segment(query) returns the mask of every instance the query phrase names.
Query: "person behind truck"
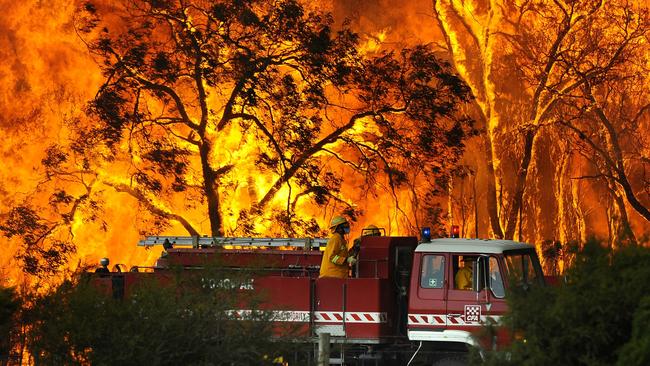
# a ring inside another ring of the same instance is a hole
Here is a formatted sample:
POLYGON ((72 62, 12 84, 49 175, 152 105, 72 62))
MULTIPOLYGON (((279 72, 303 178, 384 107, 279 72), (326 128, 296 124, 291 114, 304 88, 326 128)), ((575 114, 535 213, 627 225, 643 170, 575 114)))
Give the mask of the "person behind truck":
POLYGON ((349 266, 356 262, 356 258, 350 255, 345 237, 350 231, 350 226, 348 220, 341 216, 336 216, 331 220, 330 227, 332 234, 327 243, 322 259, 319 278, 325 277, 344 278, 348 277, 349 266))
POLYGON ((95 273, 109 273, 110 271, 108 268, 109 263, 109 259, 107 258, 101 258, 100 261, 100 267, 95 270, 95 273))
MULTIPOLYGON (((377 226, 370 224, 362 229, 362 233, 360 237, 354 239, 352 247, 349 250, 349 256, 354 257, 355 261, 358 260, 359 253, 361 248, 361 237, 376 236, 381 236, 381 232, 377 226)), ((356 276, 356 267, 352 266, 351 270, 349 274, 354 277, 356 276)))
POLYGON ((464 263, 464 267, 460 268, 456 274, 455 279, 455 288, 462 290, 472 290, 472 286, 473 272, 474 264, 476 260, 476 257, 463 256, 462 262, 464 263))
POLYGON ((381 232, 379 228, 373 224, 371 224, 362 229, 362 236, 381 236, 381 232))
POLYGON ((156 261, 155 263, 155 267, 160 268, 168 268, 169 266, 168 255, 168 250, 173 248, 173 243, 172 243, 166 238, 163 243, 163 249, 160 256, 156 261))
MULTIPOLYGON (((378 227, 372 224, 370 224, 362 229, 362 233, 361 237, 372 236, 381 236, 381 232, 378 227)), ((356 238, 355 240, 354 238, 352 249, 351 247, 352 254, 355 258, 357 257, 360 250, 361 238, 356 238)))

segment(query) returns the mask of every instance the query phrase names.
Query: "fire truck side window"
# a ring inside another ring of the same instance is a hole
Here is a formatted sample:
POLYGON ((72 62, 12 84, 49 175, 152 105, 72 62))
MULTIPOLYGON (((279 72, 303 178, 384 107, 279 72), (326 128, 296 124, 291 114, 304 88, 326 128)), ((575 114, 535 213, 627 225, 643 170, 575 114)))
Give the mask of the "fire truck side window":
POLYGON ((422 288, 442 288, 444 284, 445 262, 444 256, 440 255, 424 255, 422 259, 421 274, 420 284, 422 288))
POLYGON ((505 257, 508 275, 511 281, 514 281, 514 285, 529 285, 537 283, 539 280, 536 270, 529 253, 506 254, 505 257))
POLYGON ((489 259, 489 264, 490 286, 491 290, 494 296, 498 298, 503 298, 505 295, 503 280, 500 270, 497 258, 492 256, 489 259))

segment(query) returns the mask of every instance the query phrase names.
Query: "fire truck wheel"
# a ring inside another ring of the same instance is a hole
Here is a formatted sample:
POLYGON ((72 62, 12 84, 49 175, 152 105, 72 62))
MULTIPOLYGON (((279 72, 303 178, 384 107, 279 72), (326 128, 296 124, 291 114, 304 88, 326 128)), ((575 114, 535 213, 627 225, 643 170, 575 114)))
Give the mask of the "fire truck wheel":
POLYGON ((460 356, 455 356, 457 357, 449 357, 441 359, 435 362, 434 362, 432 366, 467 366, 467 363, 464 357, 460 356))

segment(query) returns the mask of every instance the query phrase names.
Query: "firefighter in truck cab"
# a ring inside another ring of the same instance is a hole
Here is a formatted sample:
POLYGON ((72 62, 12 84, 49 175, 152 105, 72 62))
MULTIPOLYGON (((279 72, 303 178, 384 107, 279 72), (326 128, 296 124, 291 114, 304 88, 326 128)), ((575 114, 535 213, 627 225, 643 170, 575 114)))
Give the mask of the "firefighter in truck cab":
POLYGON ((463 290, 472 290, 473 275, 474 265, 477 258, 472 256, 465 256, 461 259, 465 266, 459 269, 455 277, 455 288, 463 290))
POLYGON ((357 262, 354 255, 348 251, 348 245, 345 237, 350 231, 350 224, 343 216, 336 216, 331 220, 330 227, 332 234, 327 243, 321 262, 319 278, 327 277, 340 278, 344 279, 348 277, 349 267, 357 262))

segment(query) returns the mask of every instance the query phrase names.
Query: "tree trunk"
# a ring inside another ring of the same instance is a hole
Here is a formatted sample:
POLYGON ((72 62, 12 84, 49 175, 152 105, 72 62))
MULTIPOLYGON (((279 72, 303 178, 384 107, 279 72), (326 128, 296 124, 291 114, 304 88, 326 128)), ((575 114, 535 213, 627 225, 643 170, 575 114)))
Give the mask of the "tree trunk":
POLYGON ((636 243, 636 238, 631 228, 628 217, 624 201, 622 197, 618 193, 614 191, 613 196, 620 216, 618 226, 616 233, 617 238, 614 238, 619 244, 627 242, 632 243, 636 243))
POLYGON ((479 239, 479 214, 477 193, 476 186, 476 174, 474 174, 472 178, 473 200, 474 215, 475 233, 475 238, 479 239))
MULTIPOLYGON (((614 229, 610 238, 610 242, 614 248, 616 243, 620 244, 631 243, 636 244, 636 238, 631 228, 627 213, 627 209, 623 197, 620 193, 615 178, 607 178, 607 184, 618 213, 618 220, 612 224, 614 229)), ((612 176, 611 169, 609 176, 612 176)))
MULTIPOLYGON (((623 188, 626 198, 629 203, 645 220, 650 221, 650 210, 642 203, 638 200, 627 177, 625 170, 625 163, 622 151, 619 142, 618 134, 614 126, 604 112, 601 107, 596 107, 595 111, 602 123, 605 130, 605 137, 607 145, 607 150, 609 151, 609 155, 613 157, 611 165, 614 165, 610 168, 615 172, 617 183, 623 188)), ((595 98, 589 89, 589 97, 593 104, 597 103, 595 98)))
POLYGON ((474 96, 487 132, 482 136, 485 150, 486 162, 486 201, 490 227, 494 237, 500 239, 504 237, 499 216, 499 204, 497 198, 494 152, 493 148, 494 138, 494 131, 499 124, 498 115, 492 113, 494 108, 493 101, 489 96, 494 95, 490 74, 492 66, 493 23, 495 19, 493 11, 489 11, 487 25, 482 25, 478 31, 472 28, 480 23, 468 13, 464 12, 462 6, 456 8, 453 1, 432 0, 432 8, 454 63, 461 76, 470 87, 474 96), (462 42, 464 32, 468 35, 467 43, 462 42), (476 70, 476 75, 472 74, 469 70, 476 70))
POLYGON ((210 224, 211 236, 220 237, 224 235, 222 218, 220 208, 218 185, 217 178, 215 172, 210 165, 209 161, 209 157, 211 149, 210 142, 205 139, 203 139, 199 148, 200 152, 202 171, 204 183, 204 189, 207 201, 208 209, 208 216, 210 224))
POLYGON ((524 153, 521 165, 518 172, 517 177, 514 196, 511 203, 506 225, 505 239, 512 239, 516 230, 519 212, 521 208, 523 196, 526 186, 526 181, 529 167, 532 159, 534 142, 537 134, 537 129, 531 129, 526 132, 524 147, 524 153))
POLYGON ((495 171, 493 163, 493 152, 491 139, 489 137, 487 132, 483 137, 485 150, 486 174, 486 180, 487 210, 492 231, 495 238, 500 239, 504 237, 500 223, 498 210, 496 186, 496 180, 495 171))

